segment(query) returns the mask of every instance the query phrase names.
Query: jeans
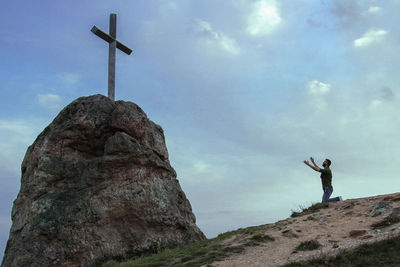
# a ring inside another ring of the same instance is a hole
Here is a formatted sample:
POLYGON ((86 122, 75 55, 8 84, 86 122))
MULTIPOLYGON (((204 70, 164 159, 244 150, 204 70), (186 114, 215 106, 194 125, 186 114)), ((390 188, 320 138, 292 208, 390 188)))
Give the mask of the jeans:
POLYGON ((322 202, 331 202, 340 201, 340 198, 339 197, 331 198, 330 197, 333 191, 333 188, 331 187, 325 187, 324 189, 324 193, 322 198, 322 202))

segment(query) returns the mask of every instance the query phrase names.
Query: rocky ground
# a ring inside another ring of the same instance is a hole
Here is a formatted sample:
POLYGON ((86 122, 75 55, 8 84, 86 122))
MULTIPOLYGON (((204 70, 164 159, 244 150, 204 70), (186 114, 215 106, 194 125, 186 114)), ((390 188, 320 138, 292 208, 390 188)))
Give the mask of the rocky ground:
MULTIPOLYGON (((241 254, 233 254, 224 260, 212 263, 211 266, 278 266, 289 262, 309 259, 323 255, 334 255, 344 250, 356 247, 364 243, 375 242, 386 238, 400 235, 400 193, 355 199, 350 199, 334 203, 329 203, 328 207, 319 209, 319 211, 304 211, 291 218, 266 226, 262 233, 258 233, 257 237, 264 240, 256 246, 249 246, 241 254), (320 244, 318 248, 311 249, 313 244, 320 244), (301 250, 301 243, 306 250, 301 250)), ((234 236, 224 241, 225 245, 233 246, 240 243, 244 236, 234 236)), ((250 237, 254 233, 248 233, 250 237)))

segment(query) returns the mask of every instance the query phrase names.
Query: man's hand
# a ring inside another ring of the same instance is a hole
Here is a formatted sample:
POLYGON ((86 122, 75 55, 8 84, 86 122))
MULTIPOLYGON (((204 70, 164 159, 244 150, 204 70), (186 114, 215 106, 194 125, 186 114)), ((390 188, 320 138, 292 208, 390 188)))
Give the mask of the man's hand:
POLYGON ((319 167, 315 162, 313 157, 310 157, 310 159, 314 167, 315 167, 314 170, 319 171, 320 168, 319 167), (316 168, 318 169, 315 169, 316 168))
POLYGON ((315 164, 314 159, 313 157, 310 157, 310 159, 313 164, 312 166, 309 162, 310 161, 304 160, 304 163, 311 168, 316 171, 320 171, 320 168, 315 164))

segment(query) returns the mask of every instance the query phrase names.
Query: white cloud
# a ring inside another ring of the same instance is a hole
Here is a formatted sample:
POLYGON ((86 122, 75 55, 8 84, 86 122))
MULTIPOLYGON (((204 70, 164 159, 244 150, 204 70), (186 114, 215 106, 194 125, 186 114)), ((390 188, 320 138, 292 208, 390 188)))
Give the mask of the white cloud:
POLYGON ((308 83, 307 89, 310 95, 324 95, 330 92, 331 88, 331 85, 329 84, 324 83, 317 80, 313 80, 308 83))
POLYGON ((27 129, 29 129, 25 122, 19 121, 14 121, 0 120, 0 130, 3 131, 7 131, 19 133, 23 133, 27 132, 27 129))
POLYGON ((370 104, 370 108, 375 108, 380 106, 381 104, 382 106, 383 101, 380 99, 374 99, 370 104))
POLYGON ((362 47, 366 46, 382 41, 385 36, 386 36, 388 32, 386 30, 378 29, 370 29, 369 31, 364 34, 361 38, 354 40, 354 43, 353 43, 355 47, 362 47))
POLYGON ((216 159, 213 155, 209 155, 209 159, 205 160, 196 156, 188 157, 190 158, 180 159, 181 163, 181 166, 179 170, 179 176, 183 177, 192 183, 197 185, 200 183, 207 181, 212 183, 225 180, 227 178, 229 171, 229 164, 227 164, 228 159, 216 159))
POLYGON ((326 102, 325 96, 330 93, 331 89, 332 86, 329 84, 321 82, 317 80, 313 80, 308 83, 307 88, 306 87, 308 94, 312 97, 308 100, 312 103, 309 104, 316 109, 316 110, 321 111, 325 110, 327 105, 327 100, 326 102))
POLYGON ((196 31, 197 35, 203 38, 203 40, 206 40, 209 44, 214 45, 225 51, 235 55, 240 53, 240 49, 234 39, 229 37, 223 33, 215 31, 209 23, 205 21, 201 20, 196 20, 196 31))
POLYGON ((381 12, 382 10, 382 8, 378 6, 371 6, 366 12, 366 14, 377 14, 381 12))
POLYGON ((44 108, 53 110, 54 109, 59 109, 61 106, 61 98, 59 95, 51 94, 38 94, 37 97, 40 105, 44 108))
POLYGON ((262 36, 266 35, 270 33, 280 24, 282 20, 280 16, 278 8, 275 0, 261 0, 254 3, 252 7, 252 12, 248 19, 248 25, 247 30, 250 35, 257 36, 262 36))
POLYGON ((197 173, 204 173, 208 171, 209 171, 211 166, 205 162, 200 160, 201 161, 196 162, 193 166, 194 171, 197 173))

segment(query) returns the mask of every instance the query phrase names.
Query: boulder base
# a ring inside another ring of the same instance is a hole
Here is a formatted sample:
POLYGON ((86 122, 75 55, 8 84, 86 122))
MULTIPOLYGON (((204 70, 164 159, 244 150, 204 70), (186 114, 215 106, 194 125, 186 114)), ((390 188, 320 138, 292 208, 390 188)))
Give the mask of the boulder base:
POLYGON ((113 101, 102 95, 79 98, 63 109, 50 125, 43 131, 28 149, 22 165, 21 188, 12 210, 12 218, 13 222, 3 261, 2 266, 81 266, 96 265, 109 259, 136 255, 184 244, 206 238, 196 225, 190 204, 179 184, 174 170, 170 165, 162 128, 149 120, 144 112, 135 103, 120 101, 113 101))

